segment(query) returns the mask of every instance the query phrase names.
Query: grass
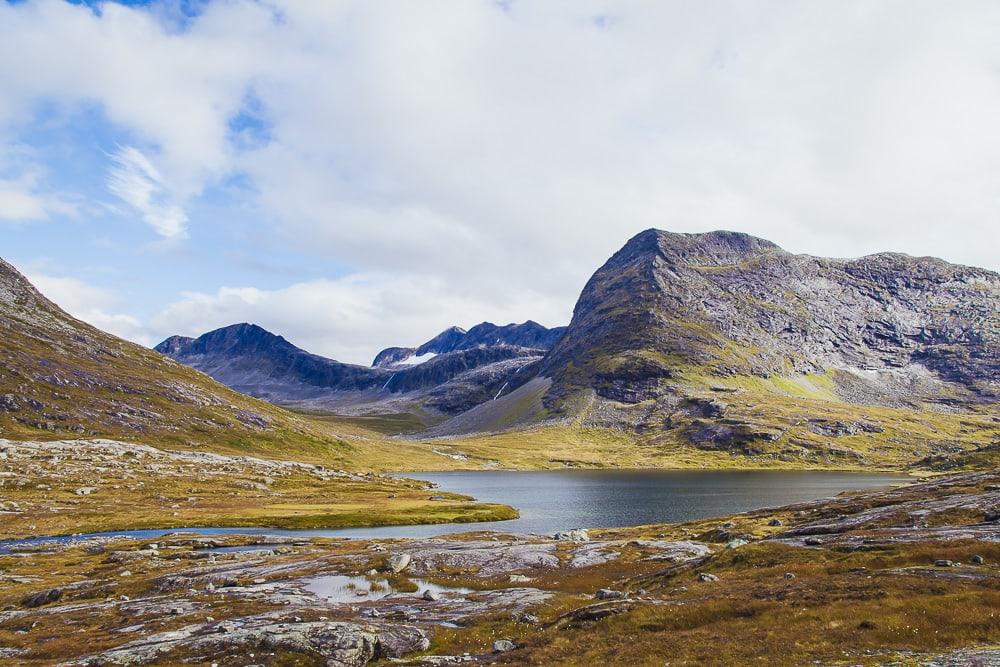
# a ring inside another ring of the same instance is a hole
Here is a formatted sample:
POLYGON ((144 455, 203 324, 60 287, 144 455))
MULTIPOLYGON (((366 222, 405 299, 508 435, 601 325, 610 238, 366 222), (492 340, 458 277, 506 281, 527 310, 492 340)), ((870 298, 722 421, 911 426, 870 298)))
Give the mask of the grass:
POLYGON ((6 462, 21 475, 5 481, 3 501, 18 503, 19 513, 0 513, 0 539, 87 532, 163 528, 229 526, 235 527, 334 528, 402 524, 489 521, 517 518, 517 511, 505 505, 478 503, 466 496, 430 489, 422 482, 382 477, 321 476, 303 471, 279 472, 230 459, 197 463, 156 460, 151 466, 141 460, 120 469, 88 457, 85 449, 78 460, 61 460, 57 457, 30 459, 30 468, 23 459, 6 462), (97 489, 90 495, 76 495, 75 490, 88 485, 97 489))
MULTIPOLYGON (((1000 637, 1000 591, 993 583, 943 583, 922 575, 888 572, 906 563, 927 564, 931 556, 963 559, 983 546, 958 543, 931 546, 922 544, 900 547, 887 554, 860 553, 846 556, 826 551, 797 549, 775 544, 756 545, 721 554, 702 568, 721 577, 717 584, 700 583, 690 569, 656 580, 654 596, 670 604, 638 604, 633 611, 583 626, 520 633, 526 648, 515 657, 518 664, 552 665, 623 664, 650 665, 808 664, 813 661, 843 660, 848 664, 881 664, 888 653, 909 651, 934 652, 954 647, 996 642, 1000 637), (796 579, 785 579, 784 572, 794 573, 796 579)), ((988 558, 1000 556, 994 548, 988 558)))

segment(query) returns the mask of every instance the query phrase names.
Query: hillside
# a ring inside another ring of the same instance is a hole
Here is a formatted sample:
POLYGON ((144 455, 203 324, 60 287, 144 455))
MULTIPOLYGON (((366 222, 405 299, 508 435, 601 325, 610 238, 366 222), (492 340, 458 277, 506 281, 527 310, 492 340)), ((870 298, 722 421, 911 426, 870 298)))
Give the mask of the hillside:
POLYGON ((684 235, 649 229, 633 238, 594 274, 583 290, 566 333, 537 367, 537 375, 553 380, 543 402, 552 415, 573 419, 576 424, 630 431, 652 442, 690 444, 697 448, 789 460, 893 461, 956 452, 1000 439, 997 405, 1000 392, 1000 276, 985 270, 949 264, 941 260, 886 253, 848 261, 790 254, 768 241, 730 232, 684 235))
POLYGON ((111 336, 69 316, 41 294, 10 265, 0 260, 0 475, 8 480, 0 520, 0 538, 71 532, 196 525, 318 527, 483 520, 517 516, 509 507, 479 503, 441 490, 439 500, 431 500, 426 484, 359 473, 364 471, 421 467, 450 467, 454 460, 419 446, 392 441, 358 426, 313 420, 235 392, 207 376, 151 350, 111 336))
POLYGON ((0 259, 0 437, 12 440, 40 440, 109 438, 175 449, 191 449, 313 461, 354 469, 384 469, 389 461, 421 459, 418 451, 388 442, 368 431, 346 425, 331 427, 237 392, 192 369, 151 350, 113 336, 73 318, 37 291, 15 268, 0 259))

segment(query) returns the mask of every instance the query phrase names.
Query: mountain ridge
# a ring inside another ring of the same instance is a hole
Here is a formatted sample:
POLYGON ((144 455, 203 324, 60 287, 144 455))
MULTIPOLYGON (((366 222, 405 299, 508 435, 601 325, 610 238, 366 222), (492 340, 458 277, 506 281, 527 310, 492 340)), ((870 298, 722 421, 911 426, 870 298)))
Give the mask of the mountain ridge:
POLYGON ((477 347, 488 347, 505 345, 546 351, 551 348, 563 334, 566 327, 547 328, 531 320, 518 324, 497 325, 490 322, 479 323, 468 330, 455 326, 449 327, 428 341, 414 348, 400 347, 387 348, 378 353, 372 363, 372 367, 391 367, 407 361, 415 357, 466 350, 477 347))
MULTIPOLYGON (((669 363, 632 358, 629 368, 651 385, 669 377, 671 368, 692 364, 706 367, 716 374, 761 376, 825 372, 832 367, 855 367, 861 370, 885 370, 919 362, 938 372, 944 381, 965 381, 971 391, 984 391, 993 399, 1000 370, 996 309, 1000 299, 1000 276, 984 269, 963 267, 932 258, 912 258, 896 253, 881 253, 853 260, 832 260, 788 253, 769 241, 729 231, 687 236, 650 229, 634 237, 596 272, 584 288, 568 330, 541 364, 538 373, 562 375, 571 358, 577 370, 581 358, 640 350, 664 357, 669 363), (919 298, 932 299, 931 307, 950 308, 951 317, 933 317, 921 312, 919 298), (986 308, 976 305, 981 290, 993 300, 986 308), (956 348, 964 344, 974 345, 965 356, 956 348), (974 347, 980 335, 982 347, 974 347)), ((619 392, 618 399, 649 397, 637 386, 619 392)), ((592 368, 591 378, 602 376, 600 369, 592 368)))
MULTIPOLYGON (((321 406, 339 415, 410 415, 423 425, 407 431, 407 438, 466 438, 477 434, 534 433, 547 442, 560 439, 584 442, 600 433, 617 434, 653 451, 725 453, 769 466, 771 461, 818 466, 901 465, 983 458, 974 452, 1000 439, 1000 276, 993 271, 889 252, 853 259, 832 259, 789 253, 770 241, 736 232, 681 234, 652 229, 633 236, 592 275, 582 290, 567 328, 546 329, 534 322, 499 326, 487 322, 467 330, 452 326, 418 347, 386 348, 371 367, 351 367, 367 384, 329 396, 321 406), (546 350, 507 346, 506 341, 552 345, 546 350)), ((174 348, 193 345, 182 339, 168 339, 163 345, 174 348)), ((261 370, 252 353, 244 361, 261 370)))
MULTIPOLYGON (((318 409, 335 407, 363 413, 366 405, 402 405, 412 409, 425 407, 444 414, 458 413, 484 400, 501 386, 511 374, 540 359, 544 351, 496 340, 492 345, 481 344, 458 327, 449 328, 421 347, 435 350, 433 357, 413 365, 386 363, 369 367, 340 362, 307 352, 257 325, 242 323, 219 328, 195 338, 171 336, 153 349, 210 375, 234 389, 278 403, 318 409)), ((526 335, 523 324, 500 327, 486 323, 478 331, 496 332, 510 340, 536 339, 551 331, 533 323, 526 335)), ((385 359, 394 350, 407 350, 407 360, 417 348, 390 348, 379 355, 385 359)))

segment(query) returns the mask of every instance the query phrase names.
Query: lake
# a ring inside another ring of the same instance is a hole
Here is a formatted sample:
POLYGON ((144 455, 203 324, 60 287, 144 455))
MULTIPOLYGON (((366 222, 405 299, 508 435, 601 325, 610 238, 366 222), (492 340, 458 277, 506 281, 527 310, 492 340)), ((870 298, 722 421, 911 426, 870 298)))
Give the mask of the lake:
MULTIPOLYGON (((261 534, 346 537, 421 537, 476 530, 547 534, 573 528, 618 527, 656 523, 680 522, 802 502, 833 496, 845 490, 883 488, 914 479, 906 476, 839 472, 769 471, 560 470, 523 472, 495 471, 408 473, 401 475, 433 482, 444 490, 470 495, 481 501, 507 504, 518 508, 520 519, 499 522, 302 531, 256 528, 191 528, 191 532, 203 534, 261 534)), ((129 535, 140 538, 157 537, 179 529, 114 532, 103 535, 129 535)), ((11 543, 0 543, 0 551, 11 543)))
POLYGON ((444 490, 470 495, 480 501, 502 503, 516 507, 521 515, 518 520, 447 526, 407 526, 346 530, 339 533, 388 537, 422 536, 475 529, 547 534, 571 528, 618 527, 656 523, 671 523, 732 514, 768 507, 774 507, 833 496, 845 490, 882 488, 913 481, 913 477, 859 473, 800 471, 583 470, 407 473, 408 477, 434 482, 444 490))

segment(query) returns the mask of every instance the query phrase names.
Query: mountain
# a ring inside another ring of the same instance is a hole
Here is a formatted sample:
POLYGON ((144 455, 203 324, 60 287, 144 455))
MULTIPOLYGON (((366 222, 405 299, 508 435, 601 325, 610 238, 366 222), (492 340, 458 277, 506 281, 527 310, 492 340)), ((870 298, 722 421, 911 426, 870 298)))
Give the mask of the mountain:
POLYGON ((887 252, 849 261, 790 254, 769 241, 734 232, 679 234, 650 229, 635 236, 594 274, 583 289, 566 332, 540 363, 532 367, 534 376, 551 383, 540 398, 547 419, 571 419, 576 425, 611 428, 659 443, 797 460, 864 460, 954 452, 1000 439, 1000 274, 950 263, 887 252))
MULTIPOLYGON (((852 260, 825 259, 788 253, 768 241, 728 231, 688 235, 649 230, 634 237, 594 274, 583 290, 567 332, 539 367, 539 373, 555 378, 555 391, 568 392, 581 385, 593 388, 601 397, 632 404, 658 396, 664 384, 686 370, 719 377, 770 377, 848 372, 870 380, 875 402, 920 407, 927 403, 996 401, 1000 387, 1000 276, 985 270, 953 265, 940 260, 885 253, 852 260)), ((845 401, 864 398, 852 394, 858 381, 834 380, 835 389, 845 401)))
MULTIPOLYGON (((169 338, 158 349, 252 395, 345 414, 415 415, 424 428, 408 437, 421 438, 532 431, 543 449, 584 442, 585 460, 601 461, 606 444, 624 439, 643 449, 646 459, 686 465, 726 465, 727 456, 748 457, 758 463, 839 467, 916 465, 923 460, 945 468, 1000 452, 1000 274, 891 252, 854 259, 829 259, 789 253, 767 240, 728 231, 686 235, 649 229, 635 236, 594 273, 583 289, 568 328, 547 329, 533 322, 502 326, 484 323, 466 331, 453 326, 420 346, 384 349, 371 367, 351 366, 304 353, 280 338, 246 325, 194 339, 169 338)), ((476 441, 475 447, 521 446, 524 436, 476 441)))
POLYGON ((511 324, 500 326, 486 321, 467 330, 452 326, 417 348, 392 347, 381 351, 375 358, 372 367, 393 367, 425 360, 431 356, 480 347, 512 346, 536 350, 547 351, 559 340, 565 331, 566 327, 547 328, 530 320, 520 324, 511 324))
POLYGON ((70 316, 38 292, 12 265, 0 260, 0 432, 5 438, 50 440, 55 438, 108 437, 164 446, 190 447, 211 444, 214 449, 278 453, 303 447, 318 455, 335 440, 327 440, 299 418, 269 404, 238 394, 208 377, 148 349, 112 336, 70 316))
MULTIPOLYGON (((154 349, 159 352, 205 373, 234 389, 279 404, 363 414, 370 412, 427 412, 444 415, 457 414, 493 396, 513 374, 540 359, 544 351, 511 344, 474 345, 464 342, 469 335, 456 328, 445 332, 421 348, 424 363, 412 364, 401 363, 414 358, 412 353, 400 358, 400 363, 371 367, 348 364, 309 353, 256 325, 243 323, 224 327, 195 338, 169 337, 154 349)), ((510 338, 534 341, 548 330, 530 322, 532 326, 490 327, 510 331, 510 338)))

